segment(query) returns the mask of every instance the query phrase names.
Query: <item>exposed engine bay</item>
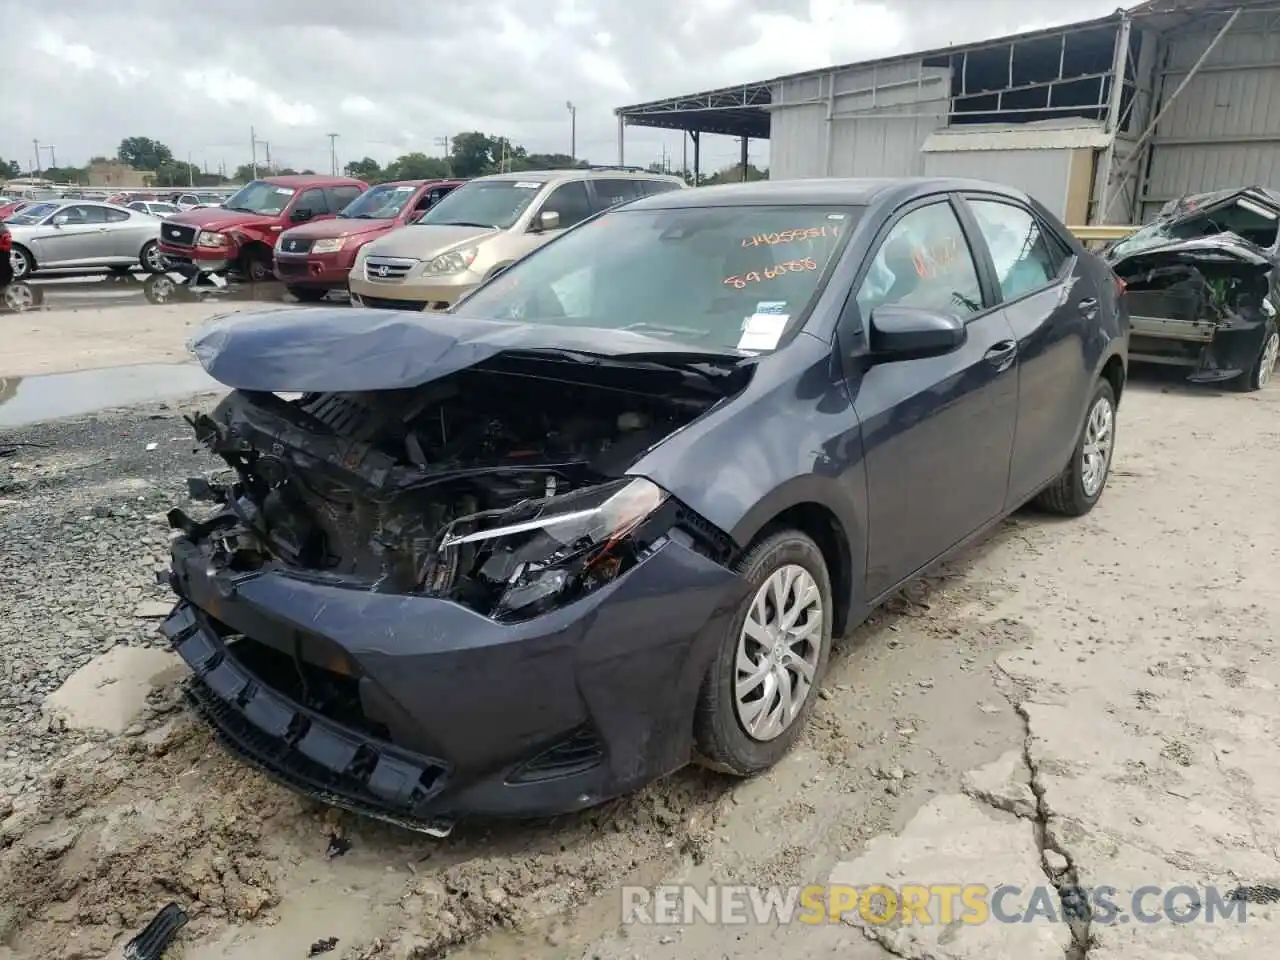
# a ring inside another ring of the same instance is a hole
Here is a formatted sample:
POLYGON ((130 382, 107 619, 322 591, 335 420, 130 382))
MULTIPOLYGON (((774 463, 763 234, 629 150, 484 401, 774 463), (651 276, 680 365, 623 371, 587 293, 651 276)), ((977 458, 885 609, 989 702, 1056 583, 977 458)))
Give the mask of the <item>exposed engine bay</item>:
POLYGON ((670 369, 644 375, 652 391, 604 387, 570 380, 472 367, 417 388, 356 393, 309 393, 288 401, 273 393, 234 390, 211 413, 189 418, 198 439, 232 466, 239 480, 223 487, 192 480, 192 497, 222 503, 222 510, 201 523, 173 510, 169 521, 194 541, 213 544, 213 564, 235 576, 282 564, 301 575, 344 581, 376 592, 416 593, 449 598, 495 619, 522 618, 608 582, 642 556, 654 538, 672 526, 665 493, 644 479, 624 475, 641 453, 709 408, 731 390, 670 369))

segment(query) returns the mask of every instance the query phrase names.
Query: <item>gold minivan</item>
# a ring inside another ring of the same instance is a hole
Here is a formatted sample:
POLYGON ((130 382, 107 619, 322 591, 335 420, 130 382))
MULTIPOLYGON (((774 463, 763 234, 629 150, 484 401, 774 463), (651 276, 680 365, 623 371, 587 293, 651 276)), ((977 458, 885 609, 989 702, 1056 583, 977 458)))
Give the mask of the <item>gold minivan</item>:
POLYGON ((497 174, 474 179, 455 189, 416 223, 396 229, 361 248, 347 280, 353 305, 414 310, 443 310, 501 269, 600 210, 648 195, 687 187, 678 177, 633 170, 578 169, 497 174))

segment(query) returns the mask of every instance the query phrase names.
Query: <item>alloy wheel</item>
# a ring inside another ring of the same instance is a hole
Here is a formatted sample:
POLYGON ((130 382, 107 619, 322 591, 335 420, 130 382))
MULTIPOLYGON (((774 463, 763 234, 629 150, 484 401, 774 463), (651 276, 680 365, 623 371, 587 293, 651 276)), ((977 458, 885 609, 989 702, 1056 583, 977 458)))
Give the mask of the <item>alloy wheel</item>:
POLYGON ((1280 331, 1273 330, 1264 344, 1261 356, 1257 380, 1259 388, 1265 387, 1272 379, 1276 365, 1280 357, 1280 331))
POLYGON ((787 564, 774 571, 758 589, 750 605, 739 638, 736 655, 734 700, 737 716, 745 732, 756 741, 770 741, 783 734, 798 717, 812 689, 822 645, 824 614, 821 592, 811 573, 799 564, 787 564))
POLYGON ((1104 396, 1096 400, 1088 415, 1082 452, 1081 482, 1085 495, 1091 499, 1100 493, 1107 475, 1113 443, 1114 411, 1109 399, 1104 396))
POLYGON ((149 270, 155 273, 159 273, 163 271, 164 266, 163 257, 159 250, 158 245, 152 244, 145 249, 143 262, 145 267, 149 270))
POLYGON ((10 252, 10 260, 14 278, 18 280, 23 279, 28 275, 30 267, 29 261, 25 253, 21 250, 15 247, 10 252))

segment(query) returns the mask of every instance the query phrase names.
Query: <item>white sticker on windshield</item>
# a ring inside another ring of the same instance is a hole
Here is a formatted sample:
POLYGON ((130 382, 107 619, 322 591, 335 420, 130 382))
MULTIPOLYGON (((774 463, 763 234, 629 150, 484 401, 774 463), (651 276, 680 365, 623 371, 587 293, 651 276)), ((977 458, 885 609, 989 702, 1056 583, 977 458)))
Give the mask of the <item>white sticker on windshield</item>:
POLYGON ((276 187, 273 192, 277 195, 286 196, 292 195, 295 191, 293 189, 285 187, 276 187))
POLYGON ((758 313, 748 318, 737 346, 741 350, 752 350, 767 351, 775 348, 789 319, 789 315, 776 313, 758 313))
POLYGON ((828 220, 837 221, 841 221, 847 218, 845 214, 830 214, 826 216, 828 220))
POLYGON ((762 301, 757 303, 755 310, 755 315, 768 314, 781 314, 785 311, 786 305, 786 301, 762 301))
POLYGON ((543 185, 538 182, 515 182, 514 187, 518 189, 537 189, 543 185))

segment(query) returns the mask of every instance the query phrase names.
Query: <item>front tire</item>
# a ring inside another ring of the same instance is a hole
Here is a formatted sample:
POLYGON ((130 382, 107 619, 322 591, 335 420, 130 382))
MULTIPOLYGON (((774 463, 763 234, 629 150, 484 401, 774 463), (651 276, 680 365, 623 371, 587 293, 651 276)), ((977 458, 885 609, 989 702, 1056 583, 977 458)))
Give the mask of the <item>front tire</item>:
POLYGON ((30 277, 35 270, 35 264, 30 252, 18 244, 14 244, 11 249, 10 258, 13 273, 12 282, 21 281, 30 277))
POLYGON ((1111 383, 1102 377, 1096 385, 1070 462, 1057 479, 1036 498, 1036 504, 1045 510, 1065 516, 1080 517, 1091 511, 1101 496, 1109 475, 1116 434, 1116 401, 1111 383))
POLYGON ((252 283, 263 283, 274 279, 271 261, 263 256, 252 252, 246 252, 240 260, 240 269, 245 279, 252 283))
POLYGON ((750 776, 773 766, 788 752, 799 735, 816 700, 829 660, 834 612, 829 573, 821 551, 809 536, 794 530, 781 530, 755 543, 735 567, 750 587, 747 596, 725 634, 700 691, 694 730, 698 762, 713 769, 738 776, 750 776))
POLYGON ((1263 389, 1271 382, 1277 362, 1280 358, 1280 337, 1275 318, 1269 317, 1266 322, 1262 347, 1258 357, 1253 366, 1242 375, 1236 379, 1235 384, 1238 389, 1244 392, 1253 392, 1263 389))

